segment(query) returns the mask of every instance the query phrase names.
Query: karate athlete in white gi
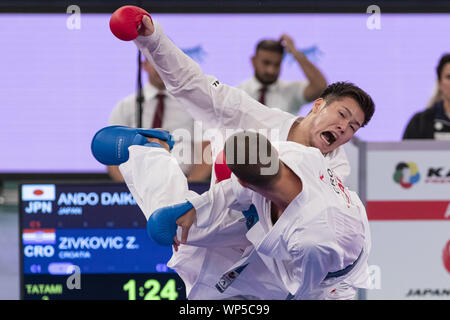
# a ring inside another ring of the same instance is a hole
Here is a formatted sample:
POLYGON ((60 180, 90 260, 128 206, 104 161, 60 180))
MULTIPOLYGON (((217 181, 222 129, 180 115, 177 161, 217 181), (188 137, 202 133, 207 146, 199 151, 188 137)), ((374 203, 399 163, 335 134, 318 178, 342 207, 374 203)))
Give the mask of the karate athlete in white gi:
MULTIPOLYGON (((138 37, 135 41, 148 59, 153 62, 169 90, 184 104, 195 119, 201 120, 213 127, 232 128, 279 129, 277 138, 282 141, 289 140, 314 146, 320 149, 330 161, 330 166, 344 178, 349 172, 348 163, 342 151, 338 146, 350 139, 353 133, 349 136, 343 134, 337 129, 332 129, 336 121, 332 122, 317 121, 313 124, 304 120, 300 122, 296 117, 278 110, 265 108, 240 90, 221 84, 213 77, 203 75, 198 65, 182 53, 163 33, 159 25, 153 31, 153 23, 144 20, 145 29, 140 31, 143 36, 138 37)), ((224 251, 216 252, 210 248, 182 246, 171 260, 171 266, 175 268, 181 264, 186 270, 184 277, 190 299, 215 298, 205 293, 217 279, 209 270, 221 274, 221 269, 236 259, 236 253, 240 254, 249 243, 245 237, 223 237, 223 239, 233 239, 237 246, 230 247, 229 258, 223 258, 228 254, 224 251)), ((245 230, 245 221, 239 211, 225 210, 231 224, 222 224, 221 227, 225 235, 230 230, 229 234, 239 234, 233 229, 238 222, 241 231, 245 230)), ((356 130, 371 118, 367 115, 362 122, 354 122, 346 109, 338 111, 347 129, 356 130)), ((180 199, 172 198, 175 189, 185 185, 170 182, 171 192, 164 195, 164 189, 160 193, 166 201, 154 200, 160 202, 157 206, 177 203, 180 199)), ((314 112, 332 110, 338 114, 331 101, 324 109, 325 99, 321 98, 315 102, 314 112)), ((141 167, 139 173, 134 175, 128 184, 132 190, 138 180, 148 180, 145 168, 141 167)), ((230 289, 216 298, 230 297, 239 293, 230 289)), ((223 146, 223 138, 221 143, 213 144, 213 154, 216 155, 223 146)), ((149 215, 154 207, 146 205, 144 211, 149 215)), ((190 238, 196 233, 190 230, 190 238)), ((145 188, 139 192, 145 195, 145 188)), ((216 180, 213 172, 212 183, 216 180)), ((346 97, 337 100, 345 101, 346 97)), ((165 179, 167 184, 172 180, 165 179)), ((144 147, 131 147, 135 149, 144 147)))
MULTIPOLYGON (((208 212, 221 211, 219 205, 227 205, 244 210, 254 203, 260 220, 247 232, 247 237, 253 244, 243 258, 226 271, 216 285, 218 291, 225 292, 243 278, 259 281, 252 270, 253 264, 260 265, 262 261, 276 279, 272 279, 272 283, 281 282, 289 293, 285 298, 294 299, 353 299, 357 288, 367 288, 369 274, 367 261, 371 246, 370 231, 365 209, 358 196, 343 185, 341 180, 330 168, 327 160, 318 149, 291 142, 278 142, 278 153, 262 135, 250 132, 242 132, 229 137, 225 149, 226 161, 231 170, 238 178, 239 184, 233 183, 233 178, 212 186, 213 191, 196 197, 186 197, 194 207, 177 219, 177 224, 183 227, 181 238, 183 243, 189 243, 189 226, 195 222, 196 226, 214 224, 215 215, 208 216, 208 212), (268 161, 261 161, 261 151, 269 149, 270 167, 277 170, 268 170, 268 161), (216 201, 214 195, 219 193, 232 198, 216 201), (225 193, 215 190, 226 188, 227 184, 232 186, 233 192, 225 193), (245 161, 239 162, 239 152, 245 155, 245 161)), ((173 207, 157 210, 151 222, 158 226, 160 217, 168 213, 174 212, 173 207)))
MULTIPOLYGON (((129 159, 119 167, 133 195, 149 221, 149 232, 155 241, 167 245, 172 245, 177 223, 182 226, 177 235, 185 245, 175 240, 177 249, 168 266, 175 269, 188 286, 189 299, 226 299, 240 297, 255 299, 353 299, 358 287, 365 288, 368 280, 367 259, 370 249, 370 234, 364 207, 357 196, 342 185, 341 181, 330 168, 327 160, 318 149, 291 142, 278 142, 278 153, 263 136, 252 132, 234 134, 228 139, 225 151, 227 164, 236 175, 213 186, 204 195, 198 195, 188 190, 186 179, 174 158, 166 149, 159 147, 165 143, 158 139, 150 146, 133 145, 129 147, 129 159), (235 218, 228 215, 225 208, 230 207, 239 210, 247 210, 253 202, 260 216, 245 235, 251 243, 244 251, 234 250, 244 243, 239 235, 243 231, 235 226, 235 218), (189 248, 195 247, 212 248, 217 251, 214 272, 205 268, 199 277, 207 281, 202 285, 189 277, 199 273, 193 269, 189 248), (270 160, 260 161, 261 145, 263 150, 270 149, 265 158, 270 160), (186 248, 189 255, 181 258, 176 254, 186 248), (239 163, 241 149, 247 157, 239 163), (258 154, 257 161, 250 160, 252 154, 258 154), (211 290, 211 282, 215 284, 216 291, 211 290), (224 255, 224 249, 232 249, 224 255)), ((116 133, 114 140, 127 141, 116 133)), ((121 142, 117 145, 122 148, 129 146, 121 142)))
MULTIPOLYGON (((272 277, 264 278, 264 274, 270 273, 263 264, 253 264, 249 270, 254 269, 256 277, 237 281, 236 285, 225 293, 218 291, 215 285, 225 271, 241 258, 245 250, 253 245, 246 237, 248 225, 241 211, 225 210, 234 203, 233 188, 240 186, 235 179, 227 179, 218 187, 211 188, 209 192, 214 200, 210 205, 198 211, 197 223, 190 228, 189 245, 182 245, 174 254, 167 265, 176 270, 185 283, 188 299, 284 299, 287 293, 282 284, 273 284, 272 277)), ((96 159, 106 165, 118 165, 128 187, 147 220, 152 220, 152 213, 173 204, 186 203, 186 198, 197 198, 198 194, 188 189, 187 180, 174 156, 169 152, 173 145, 173 140, 167 131, 152 129, 145 130, 121 126, 111 126, 102 129, 94 136, 91 148, 96 159)), ((172 246, 177 229, 174 219, 165 222, 160 218, 157 227, 161 232, 150 230, 151 224, 149 223, 149 232, 157 243, 172 246), (167 226, 172 234, 167 236, 167 226)), ((187 204, 182 204, 181 209, 185 209, 187 204)), ((173 214, 163 216, 170 218, 173 214)), ((209 201, 207 196, 204 201, 209 201)))

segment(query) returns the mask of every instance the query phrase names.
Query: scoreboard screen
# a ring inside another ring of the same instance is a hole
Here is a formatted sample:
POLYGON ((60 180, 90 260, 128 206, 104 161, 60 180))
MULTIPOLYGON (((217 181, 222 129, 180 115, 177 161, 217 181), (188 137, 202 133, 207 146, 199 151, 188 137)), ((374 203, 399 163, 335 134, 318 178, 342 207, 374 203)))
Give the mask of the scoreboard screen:
MULTIPOLYGON (((19 213, 20 217, 21 299, 116 299, 131 300, 148 299, 153 300, 166 299, 173 300, 186 298, 184 284, 177 274, 166 265, 172 254, 172 248, 160 246, 151 240, 147 234, 145 218, 125 184, 21 184, 20 189, 19 213)), ((209 184, 192 184, 189 188, 200 193, 208 189, 209 184)))

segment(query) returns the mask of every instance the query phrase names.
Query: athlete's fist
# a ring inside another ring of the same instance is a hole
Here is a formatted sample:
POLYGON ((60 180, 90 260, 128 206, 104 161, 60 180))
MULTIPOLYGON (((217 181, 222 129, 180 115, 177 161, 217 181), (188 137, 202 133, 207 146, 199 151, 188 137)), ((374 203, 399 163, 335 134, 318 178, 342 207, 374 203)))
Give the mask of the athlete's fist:
POLYGON ((138 34, 144 36, 148 36, 154 33, 154 28, 152 20, 148 16, 144 16, 142 20, 142 24, 138 27, 138 34))
POLYGON ((160 145, 169 152, 170 152, 170 148, 167 142, 161 139, 157 138, 147 137, 148 142, 152 143, 156 143, 160 145))
POLYGON ((138 7, 134 6, 123 6, 114 12, 110 19, 110 28, 113 34, 118 38, 125 41, 130 41, 136 39, 138 35, 143 35, 147 36, 152 34, 154 30, 150 15, 144 10, 138 7), (145 17, 147 19, 142 19, 145 17))

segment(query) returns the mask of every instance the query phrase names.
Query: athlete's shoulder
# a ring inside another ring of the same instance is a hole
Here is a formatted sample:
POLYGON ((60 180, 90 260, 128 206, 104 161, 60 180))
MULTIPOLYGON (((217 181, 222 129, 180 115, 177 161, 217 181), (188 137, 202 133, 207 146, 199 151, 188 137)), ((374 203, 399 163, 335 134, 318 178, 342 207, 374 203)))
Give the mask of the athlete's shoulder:
POLYGON ((278 146, 280 154, 300 153, 306 156, 310 156, 315 158, 318 159, 324 159, 323 155, 318 148, 306 146, 302 144, 296 142, 290 141, 280 141, 279 143, 278 141, 278 146))

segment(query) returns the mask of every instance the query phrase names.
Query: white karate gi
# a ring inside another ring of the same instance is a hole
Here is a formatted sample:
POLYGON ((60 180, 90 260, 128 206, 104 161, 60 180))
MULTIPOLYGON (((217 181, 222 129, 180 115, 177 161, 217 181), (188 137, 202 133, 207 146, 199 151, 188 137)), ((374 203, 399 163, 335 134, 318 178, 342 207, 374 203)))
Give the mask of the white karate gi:
MULTIPOLYGON (((353 299, 357 288, 365 288, 368 280, 367 258, 370 251, 370 232, 365 210, 357 195, 344 187, 340 179, 330 168, 327 160, 318 149, 306 147, 292 142, 279 142, 280 159, 302 180, 303 190, 292 202, 273 226, 270 216, 270 201, 258 194, 240 185, 234 177, 212 186, 210 190, 199 196, 188 190, 186 179, 174 158, 164 149, 135 146, 129 147, 130 159, 119 167, 132 193, 147 219, 152 212, 161 207, 189 200, 196 209, 197 218, 189 233, 188 245, 181 245, 179 252, 175 252, 168 265, 177 271, 186 284, 189 299, 227 299, 236 296, 243 296, 264 299, 284 299, 289 296, 295 299, 353 299), (247 232, 239 216, 233 216, 234 210, 226 211, 228 207, 238 210, 246 210, 253 202, 259 214, 259 221, 247 232), (223 274, 228 274, 243 264, 248 264, 234 282, 221 294, 215 287, 223 274), (351 272, 322 281, 331 272, 337 272, 344 269, 355 262, 351 272), (244 233, 252 245, 243 237, 244 233)), ((181 227, 178 231, 180 237, 181 227)))
MULTIPOLYGON (((367 288, 369 276, 367 261, 371 246, 370 230, 365 209, 356 193, 343 186, 342 181, 330 167, 328 162, 318 149, 304 146, 293 142, 280 142, 278 150, 280 158, 303 182, 303 190, 287 207, 274 225, 271 220, 271 202, 259 194, 234 183, 234 196, 236 203, 231 205, 244 210, 254 203, 260 219, 247 233, 247 237, 252 243, 255 249, 250 255, 227 270, 224 274, 228 274, 243 264, 251 265, 255 257, 261 258, 271 273, 281 281, 288 290, 292 299, 353 299, 357 288, 367 288), (348 273, 333 277, 330 273, 339 272, 355 263, 348 273)), ((189 200, 199 213, 212 206, 220 211, 211 192, 189 200)), ((205 220, 197 221, 197 227, 212 225, 214 220, 205 220)), ((253 276, 243 272, 236 278, 253 276)), ((225 291, 234 286, 234 281, 225 291)), ((221 188, 222 184, 214 187, 221 188)))
MULTIPOLYGON (((237 296, 255 299, 284 299, 288 293, 281 282, 273 281, 272 277, 266 278, 270 272, 263 263, 251 265, 247 272, 253 271, 256 277, 248 279, 243 278, 232 288, 225 293, 221 293, 215 288, 215 284, 225 271, 241 258, 246 248, 252 248, 252 244, 246 238, 247 227, 245 218, 240 211, 232 210, 227 210, 228 207, 239 206, 234 196, 234 192, 239 185, 236 179, 229 179, 215 185, 207 192, 200 196, 188 189, 187 180, 174 157, 164 149, 136 145, 129 147, 129 160, 118 167, 121 172, 128 187, 147 220, 154 211, 162 207, 184 202, 188 199, 196 199, 197 203, 204 201, 209 201, 209 205, 197 210, 197 221, 191 228, 189 232, 189 245, 181 245, 178 251, 174 253, 167 266, 177 271, 186 286, 188 299, 229 299, 237 296), (203 224, 201 228, 197 228, 197 224, 203 224)), ((178 237, 181 238, 181 228, 178 228, 178 237)))
MULTIPOLYGON (((286 140, 290 129, 297 117, 275 109, 269 109, 250 97, 241 90, 219 83, 216 78, 204 75, 199 66, 174 45, 163 33, 159 24, 154 19, 155 31, 150 37, 139 37, 134 41, 151 63, 155 66, 171 94, 178 98, 195 120, 203 120, 206 127, 217 128, 224 134, 224 128, 239 129, 279 129, 277 132, 271 131, 265 133, 270 140, 286 140)), ((169 264, 173 268, 177 270, 185 282, 189 299, 222 299, 242 293, 229 288, 224 294, 219 294, 213 285, 217 278, 238 259, 243 251, 250 243, 240 232, 245 233, 245 221, 241 212, 229 209, 221 213, 228 219, 220 225, 220 232, 212 233, 207 236, 205 232, 198 231, 201 236, 223 240, 220 246, 227 249, 214 249, 211 241, 208 247, 182 245, 180 250, 174 254, 169 264)), ((126 168, 121 169, 123 175, 132 177, 126 181, 134 195, 140 194, 143 199, 153 193, 145 192, 153 188, 145 185, 150 183, 154 186, 159 185, 150 179, 157 171, 147 170, 137 164, 136 171, 125 173, 126 168), (145 187, 136 187, 140 183, 145 187)), ((187 189, 187 184, 178 178, 168 179, 164 177, 162 182, 171 187, 168 192, 164 188, 156 190, 151 199, 159 199, 159 194, 164 201, 156 200, 161 206, 180 202, 176 194, 183 194, 187 189), (178 188, 183 188, 183 192, 177 193, 178 188)), ((350 169, 343 149, 339 148, 327 155, 330 161, 331 167, 343 177, 347 176, 350 169)), ((224 141, 230 133, 216 140, 212 139, 212 150, 214 158, 223 147, 224 141)), ((147 216, 153 211, 153 205, 140 205, 147 216)), ((269 284, 265 287, 276 290, 280 289, 277 284, 269 284)), ((191 230, 189 241, 197 233, 191 230)), ((211 185, 216 180, 213 171, 211 185)), ((238 286, 242 282, 237 281, 232 286, 238 286)), ((272 295, 279 299, 282 295, 272 295)), ((138 149, 144 147, 132 147, 131 149, 138 149)), ((244 272, 252 269, 248 267, 244 272)), ((134 153, 130 150, 130 155, 134 153)))

